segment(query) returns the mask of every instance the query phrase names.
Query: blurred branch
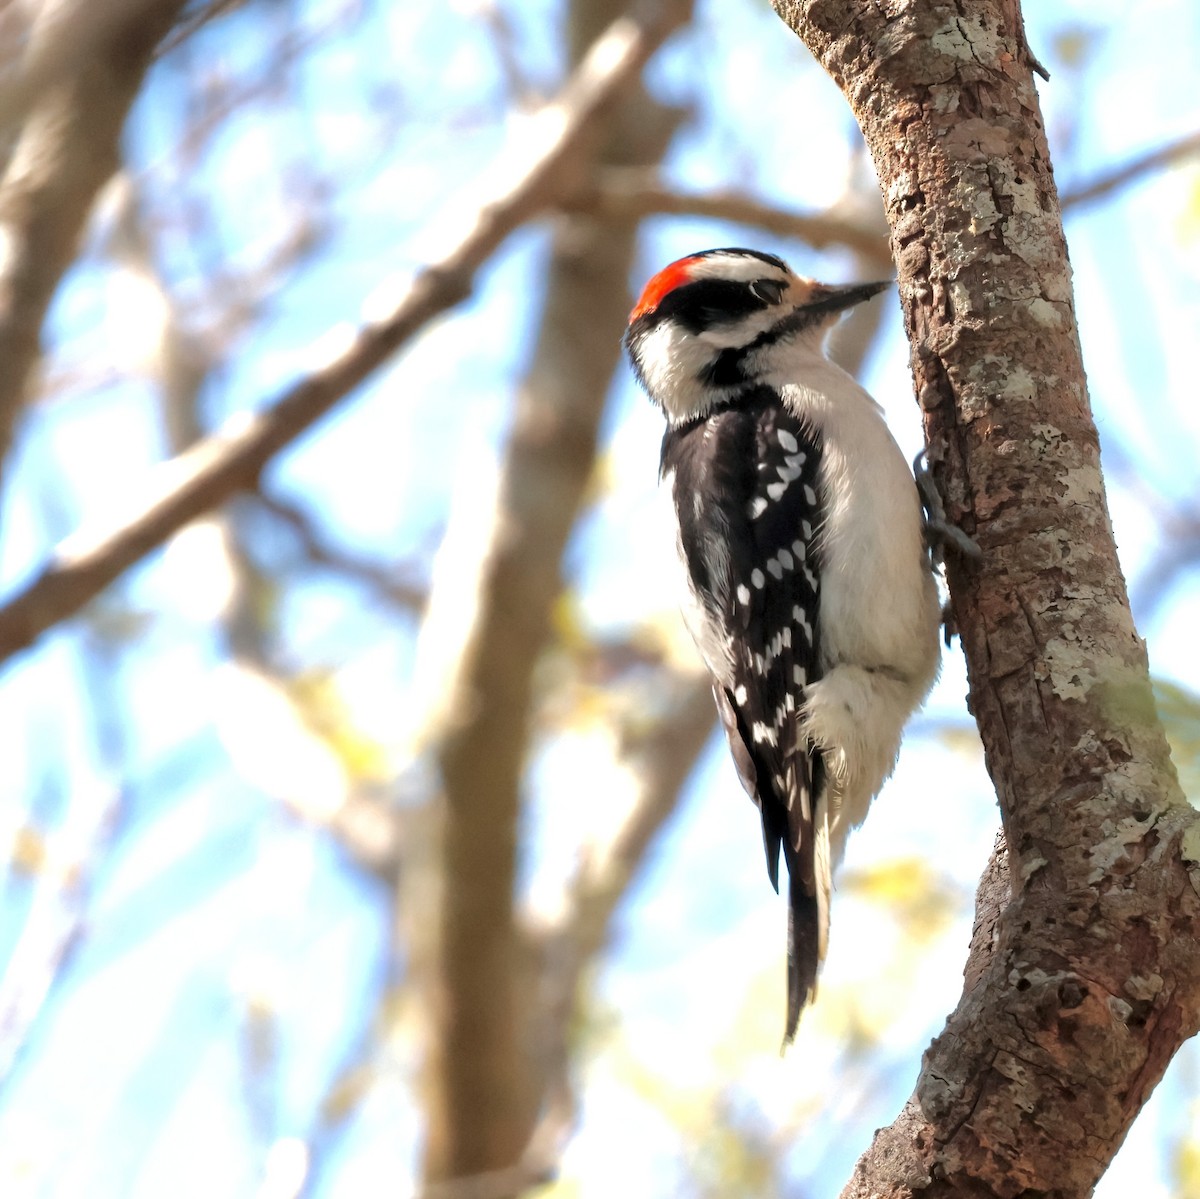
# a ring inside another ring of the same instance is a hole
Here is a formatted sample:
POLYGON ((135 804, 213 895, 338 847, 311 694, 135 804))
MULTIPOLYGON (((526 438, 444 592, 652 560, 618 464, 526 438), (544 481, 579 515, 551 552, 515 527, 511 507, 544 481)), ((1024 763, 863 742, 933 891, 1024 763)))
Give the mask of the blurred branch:
MULTIPOLYGON (((63 860, 53 864, 42 849, 36 854, 37 861, 25 864, 37 876, 34 899, 0 981, 0 1083, 9 1076, 61 968, 82 930, 92 874, 104 857, 104 849, 112 835, 120 813, 122 794, 115 786, 87 804, 75 796, 76 813, 61 835, 63 860)), ((14 845, 13 867, 21 869, 20 853, 14 845)))
MULTIPOLYGON (((0 86, 0 129, 13 131, 46 93, 62 81, 85 70, 89 58, 97 52, 111 51, 126 38, 138 41, 138 26, 148 23, 153 27, 157 16, 173 9, 171 15, 185 7, 185 3, 164 3, 160 0, 73 0, 73 2, 41 4, 16 70, 6 73, 0 86)), ((147 30, 156 42, 164 35, 165 28, 147 30)), ((132 45, 130 49, 139 58, 145 47, 132 45)))
POLYGON ((1061 196, 1061 207, 1064 211, 1094 202, 1147 176, 1191 157, 1200 156, 1200 132, 1194 132, 1164 146, 1139 156, 1099 176, 1090 183, 1066 192, 1061 196))
MULTIPOLYGON (((657 215, 699 216, 750 226, 781 236, 797 238, 817 250, 839 245, 856 251, 865 261, 889 267, 892 262, 885 228, 825 213, 801 214, 738 192, 703 194, 681 192, 663 184, 655 170, 609 168, 598 172, 593 181, 568 195, 563 202, 564 211, 587 213, 601 220, 632 220, 657 215)), ((1084 206, 1136 182, 1150 174, 1200 154, 1200 131, 1136 158, 1097 177, 1090 183, 1062 194, 1061 205, 1064 210, 1084 206)))
POLYGON ((199 7, 184 20, 179 25, 164 41, 156 57, 162 57, 167 55, 210 23, 242 6, 247 0, 211 0, 206 4, 199 7))
POLYGON ((677 804, 685 783, 716 721, 710 680, 705 673, 662 670, 656 673, 653 686, 660 712, 647 716, 645 702, 637 704, 616 726, 619 762, 635 782, 636 794, 627 815, 606 842, 587 846, 571 886, 560 931, 578 946, 584 958, 591 958, 605 946, 615 909, 637 872, 655 835, 677 804))
POLYGON ((312 564, 325 567, 368 588, 384 601, 406 612, 415 612, 423 607, 427 598, 427 587, 407 581, 400 573, 354 555, 332 544, 320 531, 310 513, 301 506, 259 489, 252 499, 266 512, 287 526, 296 538, 306 559, 312 564))
MULTIPOLYGON (((428 1194, 485 1184, 509 1195, 525 1188, 529 1162, 554 1162, 557 1146, 534 1143, 547 1082, 531 1049, 544 1032, 539 965, 517 916, 515 892, 522 790, 535 714, 536 670, 551 636, 553 607, 563 592, 563 556, 594 471, 600 422, 621 348, 612 331, 622 327, 629 307, 628 277, 637 247, 637 220, 601 221, 582 215, 556 223, 535 352, 518 392, 510 436, 499 464, 474 464, 456 494, 418 647, 414 705, 420 714, 416 740, 443 788, 432 813, 429 859, 438 864, 424 891, 414 887, 399 905, 404 913, 421 913, 419 930, 409 915, 414 974, 429 1021, 424 1078, 427 1117, 422 1186, 428 1194)), ((680 115, 655 103, 641 87, 631 87, 561 182, 566 195, 601 161, 615 165, 646 165, 661 159, 680 115)), ((570 62, 585 60, 610 11, 608 0, 573 0, 569 20, 570 62)), ((689 15, 678 5, 659 34, 663 35, 689 15)))
POLYGON ((532 109, 544 100, 545 92, 539 88, 522 62, 518 49, 518 37, 512 13, 503 5, 493 0, 482 0, 474 9, 473 16, 487 26, 491 34, 491 47, 505 82, 505 87, 514 108, 532 109))
POLYGON ((0 462, 5 458, 30 374, 40 355, 40 335, 45 314, 62 275, 76 255, 79 240, 97 191, 118 170, 120 133, 156 47, 185 5, 185 0, 80 0, 73 4, 44 5, 18 73, 0 94, 0 127, 11 129, 28 107, 29 114, 0 183, 0 225, 4 233, 5 252, 0 267, 0 462))
POLYGON ((831 246, 846 246, 882 268, 890 268, 892 262, 885 230, 866 222, 844 219, 827 214, 800 214, 740 193, 693 194, 679 192, 661 183, 656 171, 611 168, 597 173, 592 183, 568 194, 563 206, 567 211, 581 211, 603 220, 635 220, 654 215, 681 215, 700 216, 752 226, 782 236, 798 238, 818 250, 831 246))
MULTIPOLYGON (((321 344, 329 360, 291 387, 275 404, 259 413, 231 421, 222 432, 205 439, 154 471, 145 495, 124 521, 94 529, 84 528, 60 545, 50 566, 0 609, 0 662, 33 642, 43 631, 78 612, 95 595, 180 528, 240 490, 253 488, 266 465, 396 352, 433 318, 469 296, 474 274, 511 232, 552 205, 560 184, 559 175, 606 108, 636 74, 667 31, 666 23, 644 27, 622 17, 599 39, 548 113, 555 127, 512 183, 482 207, 451 251, 418 273, 395 300, 357 332, 336 326, 321 344)), ((0 326, 0 363, 3 359, 5 326, 0 326)), ((3 394, 4 366, 0 366, 0 398, 3 394)))
POLYGON ((293 794, 278 797, 283 807, 307 823, 322 828, 360 868, 383 882, 393 884, 403 861, 404 831, 400 813, 387 796, 378 794, 376 789, 356 784, 341 802, 332 807, 319 808, 300 802, 293 794))
POLYGON ((533 1050, 543 1082, 539 1120, 517 1164, 425 1184, 421 1199, 502 1199, 555 1179, 562 1144, 574 1120, 575 1107, 570 1078, 570 1037, 581 975, 607 944, 621 899, 638 872, 657 834, 676 810, 685 783, 714 724, 715 712, 707 674, 659 669, 652 684, 657 712, 647 716, 644 697, 639 697, 616 722, 617 769, 629 779, 633 790, 625 816, 602 838, 585 847, 579 869, 569 887, 561 918, 549 929, 531 933, 539 954, 533 1050))
POLYGON ((708 675, 664 670, 655 671, 653 688, 660 711, 647 717, 645 702, 634 705, 616 728, 619 765, 631 780, 634 791, 625 817, 616 824, 607 839, 585 846, 576 876, 571 880, 561 919, 542 938, 538 1049, 547 1083, 542 1119, 526 1157, 536 1168, 571 1127, 575 1106, 571 1088, 569 1040, 581 977, 588 964, 607 946, 618 906, 642 865, 656 836, 677 809, 685 784, 714 725, 715 711, 708 675))

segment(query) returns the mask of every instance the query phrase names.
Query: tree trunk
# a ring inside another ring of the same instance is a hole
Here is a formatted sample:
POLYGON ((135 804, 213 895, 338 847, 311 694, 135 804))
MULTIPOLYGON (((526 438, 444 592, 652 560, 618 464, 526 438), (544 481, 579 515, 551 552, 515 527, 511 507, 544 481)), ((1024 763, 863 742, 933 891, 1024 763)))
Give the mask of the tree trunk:
POLYGON ((1006 845, 985 876, 963 999, 926 1055, 915 1093, 896 1123, 878 1134, 843 1194, 854 1197, 936 1195, 1077 1197, 1090 1194, 1175 1050, 1200 1024, 1200 870, 1200 832, 1176 780, 1151 694, 1145 650, 1134 626, 1113 540, 1077 336, 1069 265, 1050 159, 1017 0, 776 0, 777 9, 839 84, 855 111, 880 177, 930 457, 951 518, 975 537, 984 553, 979 565, 953 559, 947 572, 969 671, 971 700, 1000 804, 1006 845))
MULTIPOLYGON (((523 943, 515 892, 522 775, 529 745, 536 666, 550 638, 552 609, 562 590, 562 557, 593 473, 604 403, 621 350, 617 336, 630 304, 628 280, 636 247, 638 221, 565 217, 555 230, 539 333, 530 369, 518 393, 512 430, 499 470, 496 495, 477 500, 465 534, 477 548, 478 599, 460 655, 447 672, 458 707, 435 739, 438 772, 443 786, 438 915, 429 936, 429 1050, 424 1073, 427 1126, 423 1172, 430 1195, 480 1185, 497 1199, 526 1190, 542 1169, 531 1143, 547 1082, 537 1048, 542 1017, 530 948, 523 943), (489 530, 479 523, 481 510, 493 521, 489 530)), ((596 164, 645 167, 660 161, 680 115, 656 103, 638 82, 610 113, 607 126, 572 164, 581 184, 596 164)), ((608 0, 573 0, 568 31, 570 58, 577 64, 614 14, 608 0)), ((663 16, 657 37, 687 17, 689 4, 679 3, 663 16)), ((461 597, 451 597, 449 606, 460 616, 461 597)), ((443 602, 436 583, 430 606, 443 602)), ((460 592, 469 571, 453 580, 460 592)))

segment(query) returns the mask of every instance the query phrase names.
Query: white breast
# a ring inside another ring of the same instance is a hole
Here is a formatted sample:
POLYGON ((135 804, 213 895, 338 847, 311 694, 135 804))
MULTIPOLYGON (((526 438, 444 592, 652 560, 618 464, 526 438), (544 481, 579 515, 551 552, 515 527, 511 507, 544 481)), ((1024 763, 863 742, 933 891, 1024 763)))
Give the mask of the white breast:
POLYGON ((793 378, 804 378, 804 384, 780 383, 785 401, 793 410, 808 417, 822 433, 823 447, 821 471, 823 514, 821 592, 822 656, 828 666, 848 661, 867 667, 888 667, 910 677, 931 677, 936 665, 936 630, 939 620, 938 595, 923 552, 921 508, 910 468, 884 421, 882 410, 847 374, 822 356, 812 355, 793 378))

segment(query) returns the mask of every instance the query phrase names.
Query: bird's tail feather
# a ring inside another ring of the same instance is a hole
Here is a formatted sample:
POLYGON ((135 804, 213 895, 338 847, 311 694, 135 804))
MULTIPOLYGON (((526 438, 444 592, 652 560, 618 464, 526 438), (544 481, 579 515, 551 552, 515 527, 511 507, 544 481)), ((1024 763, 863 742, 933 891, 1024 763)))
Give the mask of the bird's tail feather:
POLYGON ((827 950, 829 933, 833 862, 827 796, 821 796, 818 803, 818 810, 814 815, 814 868, 816 900, 818 912, 818 946, 817 950, 818 966, 823 963, 827 950))
POLYGON ((784 1048, 795 1038, 800 1015, 805 1005, 815 999, 823 938, 821 931, 821 915, 818 897, 806 891, 797 872, 791 877, 789 887, 787 1015, 784 1048))
POLYGON ((815 887, 810 890, 806 885, 799 870, 792 871, 789 884, 787 1017, 784 1045, 790 1044, 795 1036, 800 1015, 804 1007, 816 999, 818 973, 826 955, 828 942, 832 883, 829 827, 826 804, 821 803, 815 820, 814 859, 815 887))

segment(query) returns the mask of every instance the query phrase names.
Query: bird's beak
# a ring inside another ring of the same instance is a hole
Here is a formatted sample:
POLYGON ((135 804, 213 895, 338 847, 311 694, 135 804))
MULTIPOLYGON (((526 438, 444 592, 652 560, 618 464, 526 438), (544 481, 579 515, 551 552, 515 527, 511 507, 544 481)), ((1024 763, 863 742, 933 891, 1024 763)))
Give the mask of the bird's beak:
POLYGON ((815 314, 835 314, 869 299, 893 285, 890 281, 884 281, 835 286, 816 284, 812 286, 809 297, 801 307, 806 311, 815 314))

